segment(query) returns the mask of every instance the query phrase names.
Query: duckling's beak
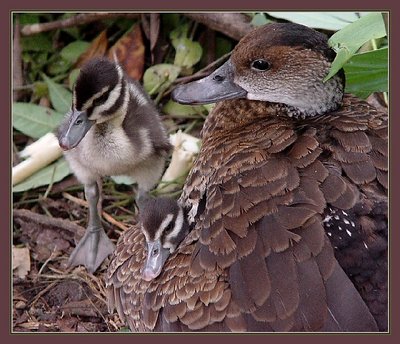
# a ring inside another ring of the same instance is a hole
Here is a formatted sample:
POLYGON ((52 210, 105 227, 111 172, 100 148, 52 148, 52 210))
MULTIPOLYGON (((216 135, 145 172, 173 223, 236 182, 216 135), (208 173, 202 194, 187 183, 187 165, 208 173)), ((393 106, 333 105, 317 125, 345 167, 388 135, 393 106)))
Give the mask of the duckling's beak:
POLYGON ((69 150, 77 146, 95 122, 88 119, 87 113, 85 111, 81 111, 73 110, 66 122, 65 122, 60 126, 58 135, 60 147, 64 150, 69 150))
POLYGON ((142 276, 145 281, 150 281, 158 276, 161 272, 163 266, 169 255, 169 250, 162 247, 160 239, 159 240, 151 241, 147 242, 147 248, 148 250, 146 262, 143 271, 142 276))
POLYGON ((228 99, 242 98, 246 98, 246 91, 234 82, 234 68, 230 59, 227 62, 208 76, 202 79, 186 84, 180 86, 175 89, 172 94, 172 99, 179 103, 186 104, 206 104, 228 99))

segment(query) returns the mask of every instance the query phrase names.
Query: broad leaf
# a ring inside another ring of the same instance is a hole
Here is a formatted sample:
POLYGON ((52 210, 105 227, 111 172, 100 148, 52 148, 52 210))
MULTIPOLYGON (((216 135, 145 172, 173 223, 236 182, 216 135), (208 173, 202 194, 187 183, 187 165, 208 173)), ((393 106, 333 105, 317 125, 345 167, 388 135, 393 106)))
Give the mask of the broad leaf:
POLYGON ((87 49, 79 58, 76 64, 79 67, 86 63, 88 61, 93 58, 98 57, 104 56, 105 53, 107 49, 108 44, 107 35, 107 30, 103 30, 90 44, 90 45, 87 49))
POLYGON ((67 61, 72 64, 76 62, 81 55, 87 50, 90 45, 90 43, 83 41, 79 41, 79 40, 71 43, 66 46, 62 49, 60 53, 61 57, 67 61))
POLYGON ((61 180, 71 173, 68 164, 64 158, 61 158, 54 163, 42 169, 26 179, 22 182, 13 187, 13 192, 20 192, 36 188, 40 186, 47 185, 57 182, 61 180))
POLYGON ((264 13, 256 13, 253 17, 251 23, 251 24, 255 26, 259 26, 264 25, 270 22, 271 22, 265 15, 264 13))
POLYGON ((26 135, 36 139, 40 138, 47 133, 52 131, 59 126, 64 116, 64 115, 56 112, 48 108, 28 103, 13 103, 12 111, 13 119, 13 127, 26 135))
POLYGON ((134 179, 128 176, 111 176, 111 179, 117 184, 131 185, 135 183, 134 179))
POLYGON ((123 66, 126 73, 132 78, 136 80, 140 80, 143 76, 145 57, 145 48, 141 31, 140 25, 135 24, 132 29, 118 40, 108 52, 108 59, 113 60, 117 57, 117 61, 123 66))
POLYGON ((175 102, 171 100, 169 100, 165 106, 163 108, 163 112, 173 117, 182 118, 188 118, 199 117, 200 114, 207 114, 208 111, 205 107, 201 105, 197 106, 187 105, 183 105, 175 102))
POLYGON ((365 15, 365 13, 347 12, 265 12, 269 15, 276 18, 283 19, 296 23, 304 25, 309 27, 322 29, 335 31, 339 30, 358 19, 360 15, 365 15))
POLYGON ((363 98, 374 92, 384 92, 388 91, 388 47, 364 53, 354 55, 344 67, 346 78, 346 92, 354 94, 363 98))
POLYGON ((73 69, 70 73, 68 77, 68 86, 70 90, 73 90, 73 88, 78 77, 80 72, 80 69, 73 69))
POLYGON ((179 74, 181 69, 180 67, 170 64, 157 64, 147 69, 143 77, 143 82, 144 88, 148 94, 152 95, 158 93, 162 89, 166 89, 175 81, 179 74))
POLYGON ((370 40, 380 38, 386 36, 386 31, 383 19, 382 14, 377 12, 378 13, 371 13, 362 17, 358 20, 332 35, 328 42, 331 47, 337 52, 337 56, 332 64, 330 72, 327 76, 324 81, 326 81, 338 72, 343 66, 358 50, 361 46, 370 40))
MULTIPOLYGON (((57 58, 50 63, 46 69, 47 74, 54 76, 58 76, 61 74, 67 73, 70 69, 71 68, 71 64, 70 62, 66 60, 61 58, 57 58)), ((40 71, 44 70, 42 68, 40 71)))
POLYGON ((21 38, 21 42, 22 48, 24 52, 30 51, 31 52, 49 52, 53 51, 53 49, 52 42, 49 35, 42 33, 27 37, 23 37, 21 38))
POLYGON ((194 42, 187 38, 179 38, 171 41, 176 51, 175 59, 173 64, 185 68, 190 68, 200 61, 202 54, 202 47, 198 42, 194 42))
POLYGON ((51 102, 54 108, 57 112, 65 114, 70 110, 72 101, 72 93, 63 86, 56 83, 45 75, 43 73, 43 78, 46 83, 48 87, 51 102))

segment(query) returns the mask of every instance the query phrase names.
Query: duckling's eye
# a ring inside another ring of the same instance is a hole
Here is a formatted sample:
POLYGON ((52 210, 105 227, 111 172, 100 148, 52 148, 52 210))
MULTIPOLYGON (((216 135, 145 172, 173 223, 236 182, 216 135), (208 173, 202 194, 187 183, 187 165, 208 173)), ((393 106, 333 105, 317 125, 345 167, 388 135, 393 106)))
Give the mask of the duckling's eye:
POLYGON ((106 101, 108 96, 107 94, 104 94, 98 98, 94 100, 93 104, 94 106, 98 106, 102 104, 106 101))
POLYGON ((256 70, 263 71, 264 71, 270 68, 270 64, 266 61, 261 59, 259 59, 252 62, 251 67, 256 70))
POLYGON ((165 228, 165 232, 168 233, 171 231, 173 226, 172 227, 172 223, 169 223, 167 227, 165 228))

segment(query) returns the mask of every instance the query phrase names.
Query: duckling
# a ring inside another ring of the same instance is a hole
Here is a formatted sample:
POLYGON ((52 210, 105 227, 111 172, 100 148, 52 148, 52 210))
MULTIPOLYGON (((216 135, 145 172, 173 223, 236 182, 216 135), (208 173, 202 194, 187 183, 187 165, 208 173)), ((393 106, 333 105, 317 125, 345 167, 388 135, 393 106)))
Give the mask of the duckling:
MULTIPOLYGON (((189 231, 189 226, 185 209, 179 205, 177 201, 171 198, 153 198, 143 197, 138 203, 139 211, 138 222, 119 238, 107 275, 108 305, 110 313, 116 307, 121 320, 127 320, 131 329, 135 328, 129 317, 129 313, 125 315, 124 310, 119 300, 124 298, 127 289, 116 287, 131 283, 129 280, 139 279, 146 281, 148 285, 159 276, 168 257, 175 252, 180 242, 185 238, 189 231), (131 250, 141 253, 138 255, 130 255, 131 250), (111 282, 115 288, 110 287, 111 282)), ((136 305, 140 308, 140 302, 136 305)))
POLYGON ((160 273, 167 259, 176 249, 179 244, 189 232, 189 226, 187 220, 187 215, 182 207, 174 200, 170 198, 161 198, 149 198, 144 200, 139 203, 140 210, 139 219, 141 226, 141 230, 145 238, 147 247, 147 256, 142 276, 145 281, 150 281, 156 278, 160 273))
POLYGON ((119 175, 132 176, 138 185, 138 197, 146 194, 156 183, 163 171, 165 160, 171 146, 156 109, 137 81, 131 80, 118 64, 103 58, 95 58, 82 67, 73 91, 72 107, 58 131, 59 144, 64 151, 64 155, 76 177, 84 184, 85 195, 89 205, 89 219, 86 233, 72 253, 69 260, 69 266, 85 265, 89 272, 93 273, 107 256, 113 252, 114 246, 104 231, 98 209, 99 193, 98 181, 104 176, 119 175))
MULTIPOLYGON (((387 327, 387 116, 367 103, 351 95, 344 94, 344 76, 342 71, 324 83, 334 57, 325 35, 302 25, 286 23, 273 23, 255 29, 240 41, 225 64, 205 78, 176 88, 172 96, 178 102, 188 104, 217 103, 206 119, 202 132, 202 147, 185 183, 179 202, 188 212, 189 225, 193 227, 149 289, 141 276, 124 281, 120 269, 109 271, 109 285, 112 290, 126 290, 116 302, 124 311, 135 331, 271 331, 370 332, 387 327), (338 246, 335 242, 342 233, 348 245, 338 246), (354 257, 363 257, 364 262, 353 262, 354 257)), ((112 259, 138 259, 143 253, 127 245, 125 249, 129 254, 118 254, 112 259)))

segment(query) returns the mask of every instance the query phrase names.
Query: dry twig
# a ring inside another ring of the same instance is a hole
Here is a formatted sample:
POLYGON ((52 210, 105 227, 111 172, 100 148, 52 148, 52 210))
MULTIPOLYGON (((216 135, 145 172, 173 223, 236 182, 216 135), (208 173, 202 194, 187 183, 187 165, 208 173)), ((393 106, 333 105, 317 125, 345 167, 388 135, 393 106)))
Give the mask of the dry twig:
POLYGON ((115 12, 111 13, 107 12, 98 12, 94 13, 82 13, 75 16, 69 18, 46 23, 42 23, 26 25, 21 29, 21 34, 25 36, 33 35, 39 33, 53 30, 67 28, 87 24, 92 22, 101 20, 106 19, 119 17, 136 18, 140 17, 140 13, 127 13, 115 12))
POLYGON ((253 29, 253 27, 250 23, 250 18, 244 14, 238 13, 185 13, 183 14, 191 19, 199 22, 214 30, 218 31, 236 40, 240 40, 243 36, 253 29))
MULTIPOLYGON (((123 224, 115 219, 110 215, 104 211, 102 211, 102 215, 108 222, 124 231, 128 229, 128 227, 123 224)), ((63 197, 64 197, 81 206, 88 208, 88 204, 87 201, 81 199, 73 196, 65 192, 62 193, 63 197)))

